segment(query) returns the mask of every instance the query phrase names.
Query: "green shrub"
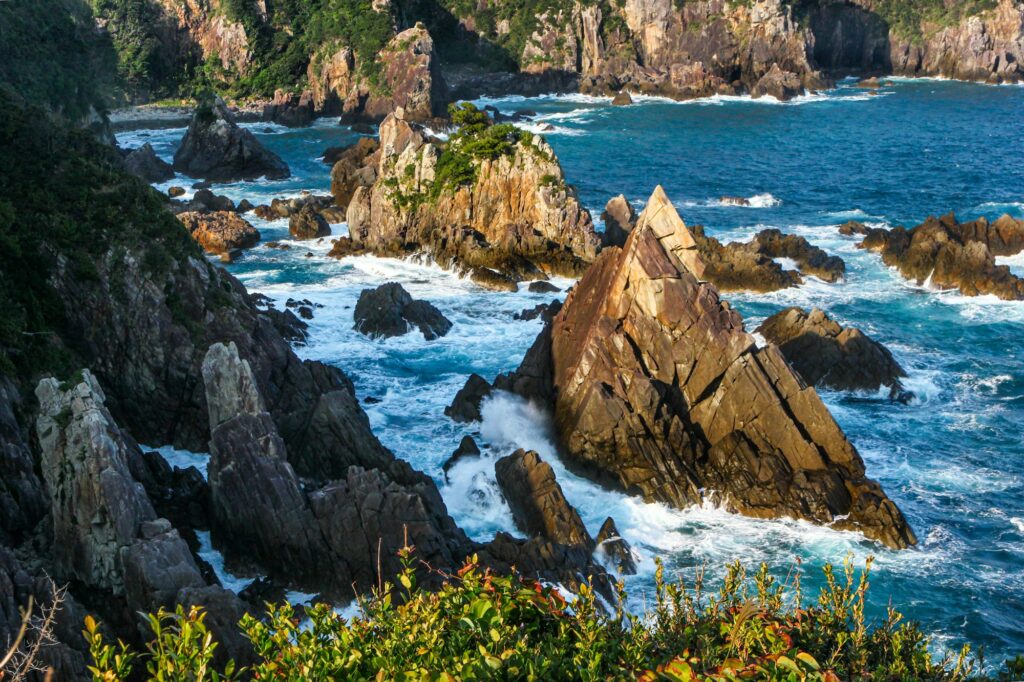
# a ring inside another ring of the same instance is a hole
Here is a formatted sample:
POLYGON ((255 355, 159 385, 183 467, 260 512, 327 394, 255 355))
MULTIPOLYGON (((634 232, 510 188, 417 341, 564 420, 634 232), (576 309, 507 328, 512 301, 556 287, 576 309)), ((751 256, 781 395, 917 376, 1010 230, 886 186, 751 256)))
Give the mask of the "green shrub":
MULTIPOLYGON (((347 622, 325 603, 307 609, 304 622, 290 605, 270 606, 264 618, 245 616, 239 626, 252 643, 258 662, 246 673, 259 680, 554 680, 731 681, 744 679, 835 682, 842 680, 978 680, 966 646, 959 655, 934 661, 925 636, 891 609, 884 621, 870 625, 863 616, 870 564, 858 575, 848 561, 840 571, 825 567, 826 583, 814 604, 803 605, 798 581, 780 586, 764 565, 750 577, 737 562, 729 567, 721 589, 708 592, 699 573, 692 584, 666 581, 659 563, 652 610, 632 616, 624 607, 626 596, 620 584, 617 602, 608 613, 590 587, 583 585, 570 605, 554 589, 518 575, 498 576, 471 560, 436 591, 419 590, 410 547, 399 552, 406 569, 361 604, 362 614, 347 622)), ((214 644, 198 610, 185 611, 179 607, 174 613, 161 612, 149 618, 155 640, 141 656, 122 643, 108 644, 91 619, 85 629, 93 660, 93 679, 113 682, 126 679, 141 660, 149 670, 176 670, 176 675, 159 679, 213 679, 209 666, 214 644), (196 674, 201 661, 205 677, 196 674)))

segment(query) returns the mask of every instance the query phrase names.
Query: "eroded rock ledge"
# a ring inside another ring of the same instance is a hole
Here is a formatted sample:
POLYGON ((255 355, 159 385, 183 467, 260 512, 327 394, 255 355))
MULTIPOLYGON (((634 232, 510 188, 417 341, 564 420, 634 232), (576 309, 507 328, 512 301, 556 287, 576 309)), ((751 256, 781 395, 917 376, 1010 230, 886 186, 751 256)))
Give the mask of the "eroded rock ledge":
POLYGON ((465 147, 445 148, 444 143, 429 137, 422 128, 405 120, 401 109, 380 124, 380 149, 366 157, 366 165, 375 166, 376 172, 352 173, 349 177, 372 179, 372 185, 360 184, 352 193, 347 212, 350 238, 338 239, 331 254, 339 257, 360 252, 400 258, 424 252, 444 267, 469 274, 475 281, 491 288, 515 290, 517 281, 554 275, 579 276, 595 257, 600 243, 589 214, 579 203, 549 145, 541 138, 507 127, 492 130, 494 140, 503 153, 473 155, 465 147), (472 176, 444 174, 456 163, 472 176))
POLYGON ((777 346, 757 347, 738 314, 721 300, 714 286, 701 281, 705 268, 696 242, 659 186, 655 191, 623 249, 607 249, 579 282, 548 329, 535 342, 519 371, 501 381, 502 387, 552 405, 558 437, 568 463, 598 479, 644 497, 682 507, 709 499, 735 512, 760 518, 793 517, 860 532, 889 546, 905 547, 917 541, 901 512, 877 483, 867 478, 862 460, 817 395, 787 364, 777 346))
POLYGON ((1024 300, 1024 280, 1012 274, 1007 266, 996 264, 995 257, 1014 255, 1024 250, 1024 222, 1005 215, 991 223, 984 218, 964 223, 958 222, 954 214, 950 213, 940 218, 930 217, 923 223, 909 230, 901 226, 890 230, 878 228, 870 229, 860 224, 844 225, 841 229, 844 233, 865 235, 860 247, 881 253, 884 264, 897 268, 903 276, 919 285, 958 290, 965 296, 994 295, 1005 300, 1024 300))

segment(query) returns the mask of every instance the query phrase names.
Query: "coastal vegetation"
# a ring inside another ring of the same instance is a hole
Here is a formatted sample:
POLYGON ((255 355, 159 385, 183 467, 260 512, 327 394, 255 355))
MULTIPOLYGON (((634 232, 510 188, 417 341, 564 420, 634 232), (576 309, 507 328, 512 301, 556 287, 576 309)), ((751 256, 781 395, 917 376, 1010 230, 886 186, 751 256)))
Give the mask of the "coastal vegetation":
POLYGON ((905 621, 894 608, 876 622, 864 615, 871 560, 858 572, 848 559, 841 567, 824 566, 824 585, 815 599, 805 602, 798 570, 780 582, 763 565, 750 575, 738 561, 730 565, 718 590, 706 585, 701 571, 669 580, 659 562, 650 607, 639 616, 626 609, 627 594, 620 583, 617 603, 608 608, 586 584, 568 599, 557 589, 517 575, 497 576, 470 560, 435 592, 418 588, 418 572, 433 570, 417 563, 411 547, 401 549, 404 571, 359 603, 360 613, 349 621, 324 603, 300 610, 288 604, 269 606, 265 619, 246 615, 239 626, 254 647, 257 660, 245 671, 231 662, 217 670, 213 662, 217 645, 198 608, 163 611, 148 617, 152 638, 144 652, 106 638, 96 621, 87 618, 85 636, 91 648, 93 680, 107 682, 129 679, 133 671, 146 669, 148 679, 233 679, 244 674, 260 680, 459 680, 463 679, 556 680, 730 681, 747 679, 837 682, 841 680, 1011 680, 1024 669, 1024 659, 1008 661, 998 677, 988 677, 969 647, 942 656, 914 623, 905 621))

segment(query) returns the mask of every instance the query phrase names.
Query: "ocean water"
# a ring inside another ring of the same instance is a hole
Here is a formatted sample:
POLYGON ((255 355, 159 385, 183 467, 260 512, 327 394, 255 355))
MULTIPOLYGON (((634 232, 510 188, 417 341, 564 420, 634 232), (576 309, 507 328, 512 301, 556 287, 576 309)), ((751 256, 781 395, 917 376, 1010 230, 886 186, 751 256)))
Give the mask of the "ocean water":
MULTIPOLYGON (((337 364, 353 378, 359 395, 381 400, 365 406, 377 435, 395 453, 436 478, 452 516, 476 539, 515 527, 493 479, 493 459, 520 447, 534 448, 553 465, 563 488, 593 534, 609 514, 639 555, 640 574, 626 581, 638 605, 650 595, 654 557, 662 556, 670 570, 690 579, 697 565, 719 577, 728 561, 769 562, 781 578, 799 570, 810 595, 825 563, 874 557, 870 616, 878 619, 890 602, 923 625, 941 651, 969 641, 984 647, 988 663, 1024 651, 1024 355, 1024 304, 939 292, 909 284, 834 228, 851 218, 876 225, 915 224, 926 216, 955 210, 960 217, 1024 215, 1024 89, 927 80, 897 81, 875 94, 844 81, 836 90, 787 103, 718 97, 683 104, 645 97, 632 107, 611 107, 609 99, 573 96, 485 100, 503 110, 532 109, 540 115, 523 127, 546 135, 595 220, 607 199, 622 192, 639 208, 656 184, 662 184, 687 224, 700 223, 721 240, 745 240, 766 226, 801 235, 847 261, 846 281, 831 285, 811 278, 801 287, 765 295, 728 295, 752 328, 786 305, 819 306, 843 323, 856 325, 887 345, 910 374, 907 384, 918 397, 908 405, 892 405, 880 395, 821 394, 864 458, 868 469, 907 515, 921 542, 913 550, 890 551, 855 535, 790 520, 758 521, 701 506, 680 511, 609 492, 564 470, 553 447, 546 413, 511 396, 498 396, 485 405, 482 424, 458 425, 442 412, 471 371, 488 377, 516 367, 542 325, 512 320, 515 312, 551 299, 551 295, 488 292, 428 263, 360 257, 337 261, 326 257, 330 243, 289 242, 286 221, 264 222, 247 215, 268 240, 292 245, 286 252, 258 246, 227 267, 247 285, 279 301, 300 297, 319 303, 302 356, 337 364), (400 281, 415 297, 428 299, 455 323, 450 335, 428 343, 418 334, 371 342, 352 330, 352 311, 360 290, 388 281, 400 281), (455 466, 446 482, 440 467, 466 433, 482 443, 484 457, 455 466), (750 207, 724 206, 719 200, 723 195, 749 197, 750 207)), ((286 181, 217 185, 214 191, 258 203, 306 190, 327 193, 330 169, 318 159, 325 147, 353 142, 358 136, 326 119, 303 131, 255 123, 248 127, 286 159, 295 175, 286 181)), ((161 155, 170 158, 184 130, 126 132, 119 139, 127 147, 150 141, 161 155)), ((1003 260, 1024 275, 1024 256, 1003 260)))

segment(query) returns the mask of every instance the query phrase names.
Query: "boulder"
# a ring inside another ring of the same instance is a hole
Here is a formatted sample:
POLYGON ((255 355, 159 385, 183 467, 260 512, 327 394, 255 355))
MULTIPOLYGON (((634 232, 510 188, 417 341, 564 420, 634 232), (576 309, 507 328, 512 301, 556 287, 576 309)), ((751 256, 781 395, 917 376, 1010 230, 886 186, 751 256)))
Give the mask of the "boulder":
POLYGON ((787 101, 802 94, 804 90, 803 82, 798 75, 789 71, 784 71, 776 62, 761 78, 751 90, 751 97, 758 98, 769 96, 781 101, 787 101))
POLYGON ((213 102, 204 102, 197 107, 181 144, 174 157, 174 169, 189 176, 215 182, 229 182, 239 180, 253 180, 263 177, 273 180, 289 177, 290 171, 282 159, 262 146, 252 133, 239 127, 223 101, 218 98, 213 102))
POLYGON ((354 316, 356 330, 373 338, 388 338, 405 334, 414 327, 418 329, 428 341, 446 335, 453 325, 438 309, 428 302, 413 299, 399 283, 387 283, 374 289, 367 289, 362 291, 355 307, 354 316))
POLYGON ((186 205, 189 210, 205 212, 208 211, 236 211, 237 209, 233 201, 226 196, 214 194, 210 189, 203 188, 198 190, 194 193, 193 197, 186 205))
POLYGON ((496 461, 495 470, 497 482, 512 511, 517 527, 529 536, 540 537, 556 543, 593 549, 594 543, 578 513, 566 499, 550 465, 542 461, 537 452, 520 450, 496 461))
POLYGON ((923 223, 911 229, 897 227, 891 230, 870 229, 859 246, 880 253, 885 264, 898 269, 903 276, 919 285, 928 285, 942 289, 954 289, 967 296, 993 295, 1005 300, 1024 300, 1024 280, 1012 274, 1007 266, 995 264, 995 257, 1014 255, 1024 249, 1024 221, 1005 216, 991 223, 984 218, 960 224, 951 212, 940 218, 930 217, 923 223))
POLYGON ((445 408, 444 413, 457 422, 466 422, 479 421, 481 417, 480 406, 482 401, 492 394, 492 385, 480 375, 472 373, 465 384, 457 393, 451 404, 445 408))
POLYGON ((846 236, 861 235, 866 235, 870 229, 867 226, 860 222, 856 221, 849 221, 843 224, 838 227, 839 233, 846 236))
POLYGON ((558 287, 544 280, 537 280, 529 284, 527 288, 530 293, 556 293, 562 291, 558 287))
POLYGON ((609 516, 602 525, 596 539, 597 551, 602 552, 622 575, 635 575, 637 571, 635 560, 630 545, 621 537, 613 519, 609 516))
POLYGON ((907 375, 887 349, 856 328, 842 326, 816 307, 809 312, 792 306, 768 318, 756 331, 768 341, 778 346, 784 357, 808 384, 824 388, 849 391, 877 391, 884 386, 890 389, 890 398, 904 402, 912 395, 903 389, 900 379, 907 375))
POLYGON ((315 239, 330 236, 331 228, 327 221, 311 206, 307 205, 289 218, 289 232, 293 238, 300 240, 315 239))
POLYGON ((761 518, 787 516, 858 531, 891 547, 905 547, 917 542, 903 515, 877 483, 867 478, 861 458, 815 393, 789 366, 775 345, 759 349, 737 313, 721 301, 714 286, 704 281, 704 264, 696 241, 660 187, 655 190, 624 248, 605 251, 570 293, 560 313, 523 360, 531 375, 551 378, 547 388, 559 443, 570 464, 636 495, 681 507, 709 500, 735 512, 761 518))
POLYGON ((637 216, 633 207, 624 196, 620 194, 608 201, 601 217, 605 226, 602 241, 604 247, 615 246, 622 247, 635 224, 637 216))
POLYGON ((729 206, 750 207, 750 201, 747 197, 733 196, 721 196, 719 199, 719 203, 725 206, 729 206))
POLYGON ((442 464, 442 469, 447 481, 449 470, 460 461, 467 458, 476 458, 480 456, 481 452, 473 438, 467 435, 462 438, 458 447, 446 461, 442 464))
POLYGON ((175 198, 180 197, 184 195, 186 191, 185 189, 179 186, 172 186, 168 188, 167 194, 171 198, 175 198))
POLYGON ((617 93, 612 100, 611 104, 614 106, 625 106, 633 104, 633 100, 629 92, 625 90, 622 90, 617 93))
POLYGON ((209 254, 224 254, 236 249, 250 248, 259 242, 260 234, 252 225, 235 213, 223 211, 205 213, 191 212, 179 213, 178 218, 194 239, 209 254))
POLYGON ((174 178, 174 170, 172 166, 156 155, 155 151, 149 142, 128 153, 124 159, 126 169, 132 174, 148 183, 156 183, 165 182, 174 178))

